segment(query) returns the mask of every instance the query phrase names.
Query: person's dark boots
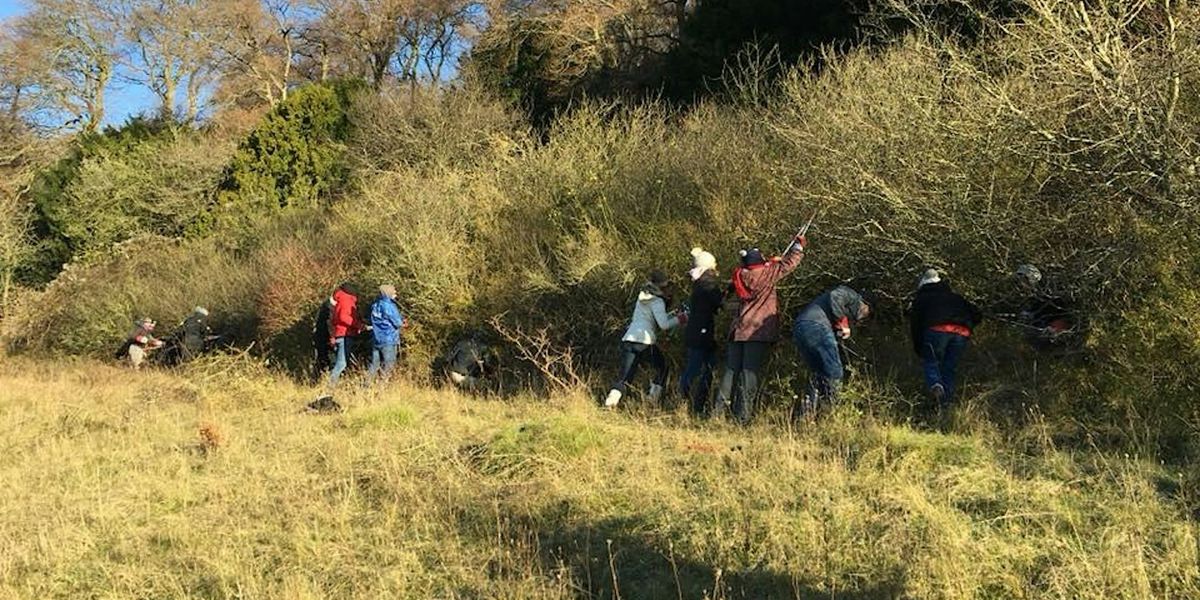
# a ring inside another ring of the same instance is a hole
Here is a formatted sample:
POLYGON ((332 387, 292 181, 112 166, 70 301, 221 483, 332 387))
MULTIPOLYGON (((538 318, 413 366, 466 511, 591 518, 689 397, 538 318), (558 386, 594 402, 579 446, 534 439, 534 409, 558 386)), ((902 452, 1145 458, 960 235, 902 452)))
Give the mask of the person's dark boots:
POLYGON ((930 387, 929 392, 931 397, 940 408, 945 401, 946 394, 944 386, 940 383, 937 383, 930 387))
POLYGON ((656 383, 652 383, 649 388, 648 397, 651 402, 656 403, 662 403, 664 398, 664 386, 660 385, 656 383))
POLYGON ((711 409, 708 413, 707 418, 712 419, 719 419, 725 417, 727 413, 728 405, 726 399, 718 395, 718 396, 711 409))

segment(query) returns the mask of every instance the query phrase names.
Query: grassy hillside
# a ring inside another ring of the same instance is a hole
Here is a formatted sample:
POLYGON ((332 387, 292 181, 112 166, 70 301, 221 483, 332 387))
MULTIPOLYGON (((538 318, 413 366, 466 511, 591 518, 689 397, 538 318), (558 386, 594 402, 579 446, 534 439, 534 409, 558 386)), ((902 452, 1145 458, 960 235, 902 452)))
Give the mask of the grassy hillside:
POLYGON ((979 425, 971 436, 931 434, 876 422, 847 409, 819 426, 790 430, 772 423, 743 430, 650 411, 600 412, 587 397, 479 399, 399 383, 386 390, 346 392, 346 414, 313 416, 298 410, 313 394, 248 361, 224 359, 205 363, 181 374, 130 372, 91 362, 3 362, 0 372, 0 598, 830 598, 1182 598, 1200 595, 1196 527, 1182 507, 1188 483, 1164 468, 1125 457, 1059 450, 1036 436, 1004 443, 979 425))

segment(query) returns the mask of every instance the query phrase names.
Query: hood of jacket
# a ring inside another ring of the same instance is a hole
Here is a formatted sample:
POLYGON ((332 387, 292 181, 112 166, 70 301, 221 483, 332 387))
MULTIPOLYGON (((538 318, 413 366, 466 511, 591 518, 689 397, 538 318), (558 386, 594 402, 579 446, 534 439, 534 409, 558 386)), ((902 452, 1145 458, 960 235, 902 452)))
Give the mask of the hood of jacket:
POLYGON ((638 302, 648 302, 657 298, 660 299, 666 300, 666 294, 660 287, 651 283, 646 283, 639 292, 638 297, 638 302))
POLYGON ((357 297, 341 289, 337 289, 332 296, 331 300, 332 300, 331 304, 335 306, 350 303, 357 303, 357 297))

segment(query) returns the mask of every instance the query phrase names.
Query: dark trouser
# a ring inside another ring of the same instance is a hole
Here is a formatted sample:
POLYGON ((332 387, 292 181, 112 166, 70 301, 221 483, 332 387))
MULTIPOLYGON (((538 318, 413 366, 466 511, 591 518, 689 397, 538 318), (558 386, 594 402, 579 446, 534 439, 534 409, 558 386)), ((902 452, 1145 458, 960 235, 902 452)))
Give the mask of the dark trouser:
POLYGON ((314 337, 313 341, 314 353, 313 379, 319 381, 331 367, 331 349, 327 338, 318 339, 314 337))
POLYGON ((632 382, 640 365, 646 362, 655 372, 653 382, 660 386, 664 386, 668 377, 668 370, 665 357, 657 346, 623 341, 620 345, 621 356, 620 361, 620 372, 617 381, 613 384, 612 389, 625 393, 628 384, 632 382))
POLYGON ((924 333, 921 355, 927 390, 938 384, 944 387, 943 404, 949 404, 953 396, 955 389, 957 367, 960 360, 969 343, 969 337, 951 333, 928 330, 924 333))
POLYGON ((760 373, 769 355, 771 344, 767 342, 730 342, 728 350, 725 370, 716 403, 713 412, 713 416, 720 416, 731 401, 734 415, 738 421, 744 424, 749 422, 753 414, 758 392, 760 373))
POLYGON ((797 321, 793 330, 793 339, 798 351, 810 369, 810 377, 804 400, 804 412, 811 414, 818 410, 832 406, 836 401, 845 373, 834 333, 828 324, 806 321, 797 321))
POLYGON ((691 411, 697 415, 703 415, 707 411, 713 371, 717 361, 717 349, 715 345, 704 347, 688 347, 686 365, 680 381, 681 391, 684 397, 690 399, 691 411))

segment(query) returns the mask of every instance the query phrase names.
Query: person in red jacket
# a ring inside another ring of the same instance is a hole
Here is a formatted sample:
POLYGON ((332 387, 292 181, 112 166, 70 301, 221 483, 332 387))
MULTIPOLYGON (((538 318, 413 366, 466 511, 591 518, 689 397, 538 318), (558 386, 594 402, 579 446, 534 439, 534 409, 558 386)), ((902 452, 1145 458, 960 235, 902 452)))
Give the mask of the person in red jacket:
POLYGON ((798 235, 781 258, 766 260, 756 247, 741 251, 742 266, 733 272, 732 288, 740 303, 732 323, 724 375, 712 413, 713 418, 721 416, 732 401, 732 410, 738 422, 745 424, 751 420, 758 392, 759 375, 767 359, 770 348, 780 337, 781 322, 776 286, 779 281, 798 267, 804 256, 807 240, 803 235, 798 235))
POLYGON ((353 293, 350 283, 343 283, 334 293, 332 297, 332 309, 330 313, 330 337, 329 344, 335 356, 335 361, 329 380, 329 387, 334 388, 347 365, 350 351, 350 344, 352 337, 362 332, 363 324, 358 315, 357 308, 358 297, 353 293))

